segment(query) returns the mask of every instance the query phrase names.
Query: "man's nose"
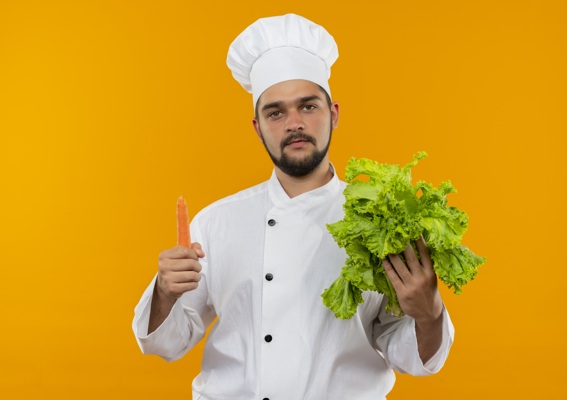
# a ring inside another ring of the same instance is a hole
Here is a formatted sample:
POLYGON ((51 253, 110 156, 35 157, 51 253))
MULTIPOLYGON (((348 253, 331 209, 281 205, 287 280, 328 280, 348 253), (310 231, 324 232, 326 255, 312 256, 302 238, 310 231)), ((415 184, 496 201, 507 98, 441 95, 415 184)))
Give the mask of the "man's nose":
POLYGON ((305 127, 305 124, 303 119, 300 113, 296 110, 288 112, 286 123, 286 132, 302 131, 305 127))

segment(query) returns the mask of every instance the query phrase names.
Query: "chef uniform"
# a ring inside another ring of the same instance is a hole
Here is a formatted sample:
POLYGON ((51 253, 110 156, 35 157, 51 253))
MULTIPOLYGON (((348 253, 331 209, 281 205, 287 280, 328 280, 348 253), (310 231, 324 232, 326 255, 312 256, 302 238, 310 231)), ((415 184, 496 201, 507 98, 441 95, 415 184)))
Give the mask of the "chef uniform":
MULTIPOLYGON (((169 361, 177 360, 202 339, 208 326, 218 317, 207 339, 200 374, 193 380, 193 400, 248 400, 255 399, 284 400, 307 399, 311 400, 384 399, 394 384, 394 370, 415 375, 427 375, 437 372, 443 365, 453 340, 454 330, 447 312, 443 311, 442 343, 436 354, 424 365, 419 357, 414 321, 411 317, 395 318, 383 310, 387 299, 377 292, 363 292, 364 301, 350 320, 339 320, 322 304, 321 293, 340 275, 346 256, 326 230, 326 224, 343 219, 344 185, 333 171, 333 178, 323 186, 292 198, 286 194, 274 172, 268 181, 216 202, 199 212, 190 224, 193 240, 202 244, 205 255, 200 261, 202 278, 197 289, 185 293, 175 304, 166 320, 151 335, 147 333, 155 279, 146 290, 136 308, 133 329, 143 353, 158 355, 169 361)), ((242 33, 230 47, 228 61, 234 75, 253 96, 254 104, 265 89, 276 83, 291 79, 310 79, 329 92, 327 83, 331 65, 338 56, 333 38, 321 27, 295 14, 259 20, 242 33)))

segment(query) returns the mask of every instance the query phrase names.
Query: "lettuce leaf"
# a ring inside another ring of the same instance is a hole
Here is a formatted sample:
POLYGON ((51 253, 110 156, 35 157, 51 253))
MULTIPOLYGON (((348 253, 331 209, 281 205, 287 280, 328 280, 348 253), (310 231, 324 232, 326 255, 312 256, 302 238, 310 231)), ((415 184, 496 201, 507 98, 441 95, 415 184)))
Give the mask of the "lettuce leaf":
POLYGON ((347 280, 342 275, 333 282, 329 288, 325 289, 323 295, 323 301, 326 306, 334 312, 337 318, 346 319, 351 318, 356 311, 358 304, 362 303, 363 301, 360 289, 347 280))
POLYGON ((343 206, 345 213, 344 219, 326 226, 339 246, 345 249, 348 256, 341 274, 329 288, 322 293, 323 303, 340 319, 350 319, 356 312, 357 306, 363 302, 362 291, 371 290, 384 294, 388 299, 386 310, 399 317, 403 315, 394 289, 383 268, 382 261, 388 254, 399 254, 410 244, 423 235, 429 247, 435 270, 440 280, 457 294, 462 293, 462 287, 476 276, 478 267, 485 263, 485 258, 477 256, 460 242, 468 226, 468 215, 455 207, 447 207, 447 194, 457 192, 450 181, 443 182, 437 188, 426 182, 421 181, 412 186, 411 169, 428 154, 421 151, 405 166, 382 164, 363 158, 349 160, 345 175, 348 184, 344 191, 345 201, 343 206), (367 178, 363 180, 357 179, 361 175, 367 178))

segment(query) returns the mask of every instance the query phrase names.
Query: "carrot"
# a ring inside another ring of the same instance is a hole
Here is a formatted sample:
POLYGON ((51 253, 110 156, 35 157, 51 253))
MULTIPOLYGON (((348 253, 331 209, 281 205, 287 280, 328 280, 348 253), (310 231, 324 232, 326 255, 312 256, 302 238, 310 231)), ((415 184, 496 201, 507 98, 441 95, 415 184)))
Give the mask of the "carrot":
POLYGON ((181 195, 177 202, 177 244, 181 246, 190 247, 191 243, 189 228, 189 222, 187 206, 185 199, 181 195))

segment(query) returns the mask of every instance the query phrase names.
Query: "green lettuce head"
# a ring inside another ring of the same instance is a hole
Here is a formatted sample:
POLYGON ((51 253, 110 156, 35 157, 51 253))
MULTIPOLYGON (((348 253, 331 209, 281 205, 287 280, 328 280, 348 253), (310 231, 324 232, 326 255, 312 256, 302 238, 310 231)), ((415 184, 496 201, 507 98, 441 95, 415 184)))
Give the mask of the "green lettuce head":
POLYGON ((385 309, 400 318, 403 314, 394 289, 382 266, 382 259, 391 254, 398 254, 422 235, 428 244, 436 273, 440 280, 457 294, 462 291, 461 287, 476 276, 478 267, 485 263, 485 258, 474 255, 470 250, 460 243, 468 225, 468 215, 456 208, 447 206, 446 195, 456 191, 449 181, 443 182, 437 189, 425 181, 412 185, 411 168, 428 154, 420 152, 405 166, 382 164, 363 158, 350 158, 345 175, 348 184, 344 191, 345 200, 344 207, 345 215, 343 219, 327 226, 334 239, 347 253, 348 257, 340 275, 322 294, 323 302, 340 319, 350 319, 355 313, 358 305, 363 302, 361 291, 373 290, 383 294, 389 299, 385 309), (360 175, 367 176, 365 181, 357 179, 360 175))

